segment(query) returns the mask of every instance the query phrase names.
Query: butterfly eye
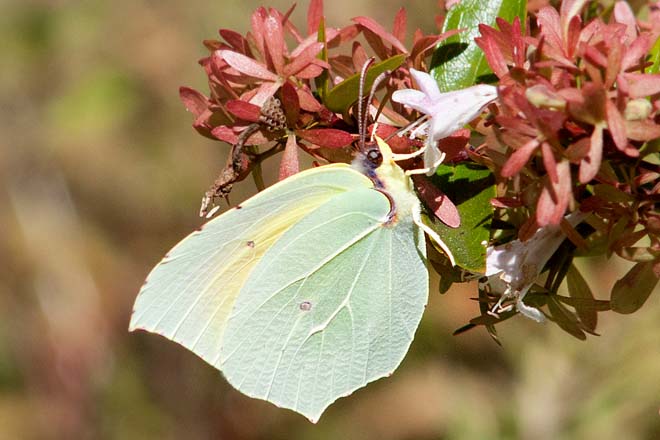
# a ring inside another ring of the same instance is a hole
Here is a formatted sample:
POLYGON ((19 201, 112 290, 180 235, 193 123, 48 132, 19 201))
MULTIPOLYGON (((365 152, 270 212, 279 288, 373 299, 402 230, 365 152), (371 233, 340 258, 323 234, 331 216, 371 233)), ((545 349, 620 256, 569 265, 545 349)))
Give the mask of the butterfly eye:
POLYGON ((373 146, 373 147, 368 149, 366 153, 366 157, 369 163, 375 168, 379 167, 382 164, 383 158, 379 148, 377 146, 373 146))

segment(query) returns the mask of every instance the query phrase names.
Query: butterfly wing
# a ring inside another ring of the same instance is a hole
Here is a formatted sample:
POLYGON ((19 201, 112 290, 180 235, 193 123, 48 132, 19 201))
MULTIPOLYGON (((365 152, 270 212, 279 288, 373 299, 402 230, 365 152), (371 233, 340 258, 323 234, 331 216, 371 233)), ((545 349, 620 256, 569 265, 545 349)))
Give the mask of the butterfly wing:
MULTIPOLYGON (((212 220, 177 244, 151 272, 136 299, 129 330, 141 329, 159 334, 186 347, 213 365, 218 365, 221 344, 229 315, 242 288, 266 251, 289 229, 303 218, 338 195, 359 188, 368 188, 373 185, 369 179, 343 163, 307 170, 270 187, 244 202, 240 207, 232 209, 212 220)), ((286 268, 273 268, 273 270, 286 270, 286 268)))
POLYGON ((279 406, 292 409, 315 421, 332 402, 377 379, 391 374, 401 362, 410 345, 427 301, 428 289, 428 274, 425 264, 424 236, 409 215, 390 223, 391 199, 372 188, 356 188, 333 198, 286 231, 262 257, 243 287, 231 313, 224 337, 218 366, 233 385, 245 394, 270 401, 279 406))

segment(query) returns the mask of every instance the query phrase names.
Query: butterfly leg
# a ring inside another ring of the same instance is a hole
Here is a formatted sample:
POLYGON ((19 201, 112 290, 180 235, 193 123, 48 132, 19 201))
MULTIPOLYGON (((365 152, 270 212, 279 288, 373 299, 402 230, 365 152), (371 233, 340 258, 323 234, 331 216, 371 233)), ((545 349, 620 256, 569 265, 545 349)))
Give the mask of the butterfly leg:
POLYGON ((445 253, 451 262, 452 266, 456 266, 455 258, 449 248, 435 231, 425 224, 423 222, 421 216, 421 205, 417 204, 413 209, 412 215, 414 223, 424 231, 445 253))

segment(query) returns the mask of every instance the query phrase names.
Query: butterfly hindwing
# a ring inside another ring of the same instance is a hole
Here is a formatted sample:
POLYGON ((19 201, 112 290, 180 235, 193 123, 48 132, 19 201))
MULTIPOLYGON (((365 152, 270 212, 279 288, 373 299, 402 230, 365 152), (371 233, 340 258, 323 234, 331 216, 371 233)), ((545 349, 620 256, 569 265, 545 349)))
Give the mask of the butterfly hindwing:
POLYGON ((409 217, 390 223, 391 200, 374 188, 358 188, 333 198, 284 233, 263 256, 242 289, 231 314, 224 338, 219 367, 230 382, 242 392, 294 410, 315 421, 329 404, 374 380, 392 373, 407 352, 427 301, 428 283, 423 235, 409 217))

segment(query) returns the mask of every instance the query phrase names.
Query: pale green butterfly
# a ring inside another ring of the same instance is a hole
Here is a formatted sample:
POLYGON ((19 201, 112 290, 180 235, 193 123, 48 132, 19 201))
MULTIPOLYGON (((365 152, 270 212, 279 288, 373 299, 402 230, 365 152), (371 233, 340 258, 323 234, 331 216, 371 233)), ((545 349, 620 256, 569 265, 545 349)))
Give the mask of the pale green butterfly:
POLYGON ((242 393, 297 411, 315 423, 330 404, 377 379, 391 375, 408 351, 428 300, 425 231, 452 257, 438 236, 421 222, 421 205, 414 192, 412 181, 395 162, 389 146, 377 137, 377 146, 364 148, 352 165, 333 164, 303 171, 272 186, 211 221, 176 245, 150 273, 135 302, 129 330, 150 330, 184 346, 221 371, 230 383, 242 393))

